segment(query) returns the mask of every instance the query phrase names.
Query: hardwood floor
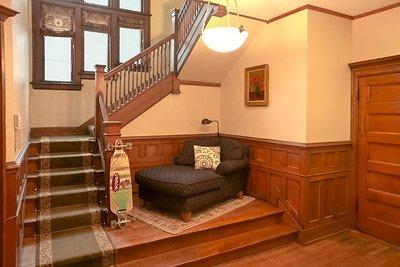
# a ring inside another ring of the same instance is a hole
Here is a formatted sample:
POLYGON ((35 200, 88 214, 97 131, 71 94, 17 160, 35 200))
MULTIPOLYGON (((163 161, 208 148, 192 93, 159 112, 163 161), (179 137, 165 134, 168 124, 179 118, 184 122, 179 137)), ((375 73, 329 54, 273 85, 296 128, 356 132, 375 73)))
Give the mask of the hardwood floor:
POLYGON ((321 266, 375 266, 400 266, 400 247, 391 244, 357 231, 352 231, 348 230, 339 234, 331 236, 317 243, 305 246, 295 243, 271 250, 262 252, 245 258, 220 265, 220 267, 261 266, 321 266))

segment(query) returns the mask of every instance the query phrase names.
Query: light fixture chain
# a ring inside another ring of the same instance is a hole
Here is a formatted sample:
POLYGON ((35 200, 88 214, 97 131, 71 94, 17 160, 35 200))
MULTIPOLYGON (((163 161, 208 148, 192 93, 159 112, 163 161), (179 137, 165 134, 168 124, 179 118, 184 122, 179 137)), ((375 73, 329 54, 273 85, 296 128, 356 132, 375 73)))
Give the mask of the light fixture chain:
POLYGON ((238 0, 235 0, 236 13, 239 25, 239 27, 243 27, 241 21, 241 19, 239 13, 238 0))

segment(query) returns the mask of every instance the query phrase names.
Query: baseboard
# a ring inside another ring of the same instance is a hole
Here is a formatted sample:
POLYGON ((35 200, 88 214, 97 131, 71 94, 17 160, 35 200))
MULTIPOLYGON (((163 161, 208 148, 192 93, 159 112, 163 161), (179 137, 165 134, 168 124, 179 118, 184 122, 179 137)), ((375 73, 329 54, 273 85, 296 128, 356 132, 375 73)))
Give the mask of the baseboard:
POLYGON ((335 221, 312 228, 299 230, 298 238, 298 242, 302 244, 308 244, 313 243, 325 238, 334 234, 336 234, 348 229, 351 229, 351 217, 349 216, 344 218, 335 221))

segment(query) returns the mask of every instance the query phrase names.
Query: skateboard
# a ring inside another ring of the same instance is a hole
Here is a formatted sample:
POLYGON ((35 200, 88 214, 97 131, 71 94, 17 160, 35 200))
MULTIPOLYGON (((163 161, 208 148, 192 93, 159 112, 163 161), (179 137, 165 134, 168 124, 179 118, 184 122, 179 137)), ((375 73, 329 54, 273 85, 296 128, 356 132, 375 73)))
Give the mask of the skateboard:
POLYGON ((111 212, 117 215, 118 221, 111 221, 111 226, 114 228, 118 226, 120 229, 124 229, 129 221, 127 215, 133 208, 132 185, 132 180, 130 170, 129 159, 123 148, 127 146, 123 145, 123 144, 121 139, 117 139, 114 146, 115 150, 111 158, 110 165, 110 204, 111 212))

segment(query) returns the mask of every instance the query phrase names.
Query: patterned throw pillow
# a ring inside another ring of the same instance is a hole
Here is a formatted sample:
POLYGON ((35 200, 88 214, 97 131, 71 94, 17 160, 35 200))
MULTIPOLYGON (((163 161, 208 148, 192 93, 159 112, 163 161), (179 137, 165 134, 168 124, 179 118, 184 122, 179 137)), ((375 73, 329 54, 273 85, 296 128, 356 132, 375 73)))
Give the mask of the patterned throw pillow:
POLYGON ((220 158, 221 148, 217 146, 215 147, 206 147, 194 145, 194 153, 195 165, 195 169, 216 169, 220 163, 220 158))

